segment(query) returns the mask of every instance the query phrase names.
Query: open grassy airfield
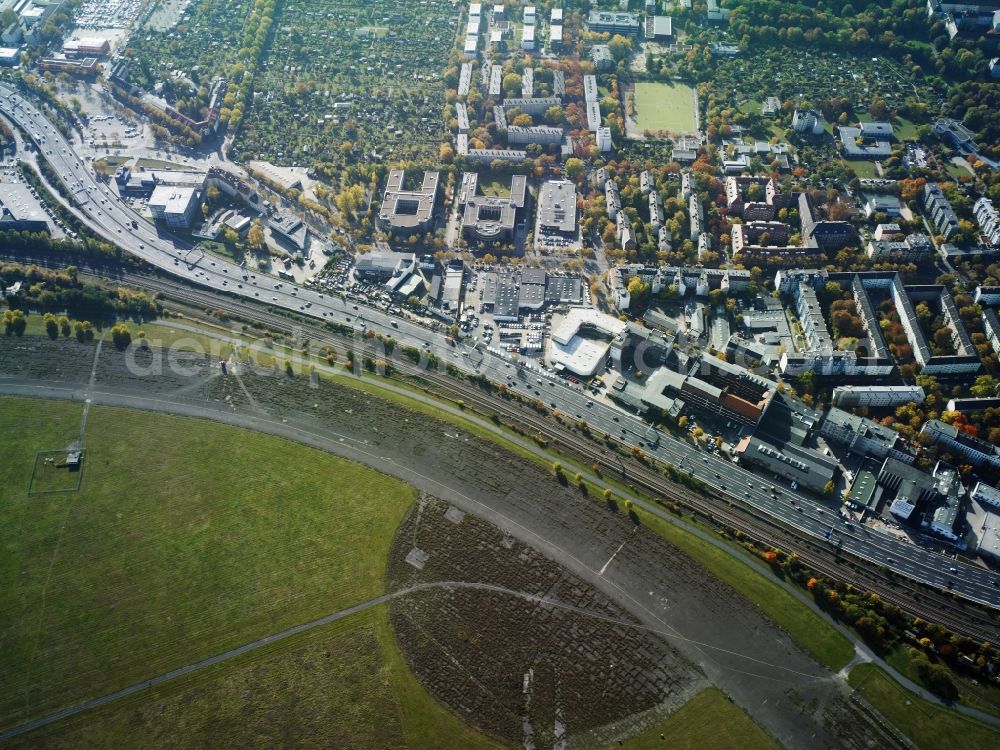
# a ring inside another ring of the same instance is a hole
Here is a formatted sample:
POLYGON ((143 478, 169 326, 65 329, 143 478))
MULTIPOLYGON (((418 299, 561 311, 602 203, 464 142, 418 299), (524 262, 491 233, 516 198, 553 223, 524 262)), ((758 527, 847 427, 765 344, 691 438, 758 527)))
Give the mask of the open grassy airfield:
MULTIPOLYGON (((28 483, 37 452, 63 449, 80 436, 82 404, 0 397, 0 427, 9 437, 0 467, 1 574, 7 583, 0 593, 0 727, 11 727, 375 597, 386 590, 386 567, 393 538, 416 496, 412 488, 364 467, 288 441, 211 422, 108 407, 91 406, 84 434, 86 454, 80 492, 28 495, 28 483)), ((307 738, 324 747, 494 748, 502 744, 480 733, 436 699, 413 673, 390 622, 386 605, 380 605, 19 736, 5 748, 292 746, 307 738)), ((641 520, 757 603, 816 656, 835 671, 850 659, 851 646, 845 638, 777 586, 718 550, 644 513, 641 520)), ((658 724, 624 743, 624 747, 771 748, 774 741, 720 691, 709 687, 658 724)), ((867 664, 851 670, 851 683, 921 748, 943 747, 941 732, 962 732, 969 747, 992 747, 995 729, 920 701, 867 664)))
POLYGON ((87 453, 80 492, 28 496, 27 487, 36 451, 64 447, 79 435, 82 405, 6 398, 0 400, 0 431, 9 436, 0 467, 0 576, 6 582, 0 591, 0 726, 7 727, 360 602, 383 592, 385 559, 395 528, 415 497, 412 488, 366 468, 290 442, 213 423, 103 407, 91 408, 84 438, 87 453))

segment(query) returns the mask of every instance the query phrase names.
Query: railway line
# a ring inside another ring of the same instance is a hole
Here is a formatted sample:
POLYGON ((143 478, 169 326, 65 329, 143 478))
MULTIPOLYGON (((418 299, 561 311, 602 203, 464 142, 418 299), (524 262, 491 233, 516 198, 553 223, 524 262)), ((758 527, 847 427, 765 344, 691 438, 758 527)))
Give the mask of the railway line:
MULTIPOLYGON (((802 537, 775 520, 761 516, 731 499, 713 501, 683 485, 670 481, 657 471, 631 457, 609 449, 519 402, 495 397, 476 386, 428 368, 421 368, 403 359, 393 361, 393 366, 403 374, 416 377, 434 386, 440 395, 460 399, 481 413, 508 419, 548 439, 587 463, 596 464, 608 475, 621 475, 633 487, 653 497, 673 500, 711 523, 724 525, 762 543, 798 554, 800 560, 815 572, 871 592, 908 613, 946 626, 953 632, 979 640, 994 642, 1000 641, 1000 624, 988 614, 955 598, 948 592, 931 589, 899 576, 892 576, 860 560, 850 565, 833 545, 802 537)), ((203 291, 169 280, 128 271, 120 275, 120 281, 160 293, 178 302, 200 309, 211 309, 262 323, 276 332, 306 336, 316 345, 359 348, 365 353, 375 355, 374 344, 339 334, 321 325, 295 320, 255 305, 203 291)), ((609 440, 621 443, 615 435, 608 435, 609 440)))

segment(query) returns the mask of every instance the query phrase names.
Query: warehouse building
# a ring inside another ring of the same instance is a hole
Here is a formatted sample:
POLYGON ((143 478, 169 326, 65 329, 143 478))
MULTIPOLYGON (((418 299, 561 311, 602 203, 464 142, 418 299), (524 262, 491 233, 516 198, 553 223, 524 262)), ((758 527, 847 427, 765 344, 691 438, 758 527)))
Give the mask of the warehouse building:
POLYGON ((576 218, 576 188, 574 183, 568 180, 547 180, 541 187, 538 200, 538 226, 539 232, 547 234, 556 234, 564 236, 575 236, 577 227, 576 218))

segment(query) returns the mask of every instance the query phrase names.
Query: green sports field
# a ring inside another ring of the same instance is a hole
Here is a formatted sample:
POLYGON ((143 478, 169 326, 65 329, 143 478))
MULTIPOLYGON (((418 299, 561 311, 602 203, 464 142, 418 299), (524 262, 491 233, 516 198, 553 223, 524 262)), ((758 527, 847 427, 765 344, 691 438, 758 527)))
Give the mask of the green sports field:
POLYGON ((637 125, 640 130, 658 131, 662 130, 679 133, 695 131, 695 118, 692 88, 683 84, 670 84, 650 82, 637 82, 635 86, 635 104, 637 125))

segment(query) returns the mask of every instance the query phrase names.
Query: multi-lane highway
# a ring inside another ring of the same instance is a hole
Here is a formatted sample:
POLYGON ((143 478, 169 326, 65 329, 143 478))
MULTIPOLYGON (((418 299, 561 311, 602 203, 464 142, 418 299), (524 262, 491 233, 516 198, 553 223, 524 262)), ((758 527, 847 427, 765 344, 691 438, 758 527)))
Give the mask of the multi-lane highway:
POLYGON ((943 557, 878 530, 843 523, 835 509, 764 476, 755 475, 722 458, 669 435, 657 434, 653 441, 646 423, 609 405, 568 384, 479 349, 448 345, 444 334, 345 299, 247 271, 232 263, 192 252, 191 247, 146 223, 99 180, 55 127, 32 104, 10 88, 0 84, 0 112, 25 132, 50 164, 93 231, 136 256, 182 280, 218 293, 228 293, 316 319, 372 330, 431 351, 463 371, 477 371, 523 395, 533 397, 565 415, 585 420, 594 433, 612 435, 626 445, 640 447, 650 458, 682 468, 719 491, 720 495, 746 503, 807 535, 825 540, 847 552, 929 585, 952 590, 958 596, 993 606, 1000 606, 1000 588, 992 572, 943 557))

